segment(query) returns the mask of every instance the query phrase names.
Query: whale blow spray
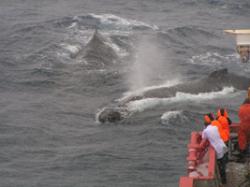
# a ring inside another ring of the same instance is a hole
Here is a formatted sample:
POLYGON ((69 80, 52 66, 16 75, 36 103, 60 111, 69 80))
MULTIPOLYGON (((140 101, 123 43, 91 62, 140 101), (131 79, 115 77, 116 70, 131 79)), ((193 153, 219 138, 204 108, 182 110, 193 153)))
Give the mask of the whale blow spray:
POLYGON ((131 70, 128 75, 128 82, 130 90, 133 91, 144 88, 144 87, 153 85, 160 84, 164 81, 166 81, 166 80, 162 78, 166 75, 169 68, 167 67, 169 66, 165 60, 166 52, 161 49, 159 45, 156 44, 155 38, 153 38, 149 36, 144 36, 146 37, 141 38, 136 47, 136 50, 134 59, 132 63, 131 70))

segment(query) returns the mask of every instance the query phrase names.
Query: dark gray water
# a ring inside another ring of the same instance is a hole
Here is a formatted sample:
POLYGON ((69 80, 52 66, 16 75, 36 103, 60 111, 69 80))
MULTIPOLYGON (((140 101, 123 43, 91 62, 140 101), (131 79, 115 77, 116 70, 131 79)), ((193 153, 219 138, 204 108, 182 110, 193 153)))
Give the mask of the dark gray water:
POLYGON ((234 49, 234 39, 221 31, 229 28, 250 28, 249 13, 250 4, 249 0, 196 0, 160 0, 150 1, 130 0, 126 1, 118 0, 49 0, 0 0, 0 145, 0 187, 31 187, 35 186, 60 187, 164 187, 178 186, 178 177, 185 174, 186 145, 191 131, 202 129, 201 122, 203 113, 215 111, 221 106, 228 108, 233 121, 237 121, 237 109, 246 93, 242 91, 231 88, 205 94, 192 95, 183 93, 169 100, 154 100, 132 103, 129 108, 133 113, 123 120, 114 124, 101 124, 96 121, 96 115, 103 107, 110 106, 125 93, 147 86, 152 86, 197 79, 219 68, 227 68, 232 72, 249 77, 250 65, 239 64, 239 58, 234 49), (94 35, 96 28, 99 32, 94 35))

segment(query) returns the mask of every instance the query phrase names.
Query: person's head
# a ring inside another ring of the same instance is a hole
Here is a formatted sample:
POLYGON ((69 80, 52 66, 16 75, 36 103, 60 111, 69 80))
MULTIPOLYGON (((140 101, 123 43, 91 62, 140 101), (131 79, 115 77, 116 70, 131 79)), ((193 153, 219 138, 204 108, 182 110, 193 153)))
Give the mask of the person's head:
POLYGON ((204 115, 204 125, 206 126, 210 124, 211 124, 211 123, 214 119, 214 117, 212 113, 207 113, 209 114, 204 115))
POLYGON ((223 116, 227 118, 228 116, 227 110, 224 108, 222 108, 218 110, 217 113, 217 117, 223 116))

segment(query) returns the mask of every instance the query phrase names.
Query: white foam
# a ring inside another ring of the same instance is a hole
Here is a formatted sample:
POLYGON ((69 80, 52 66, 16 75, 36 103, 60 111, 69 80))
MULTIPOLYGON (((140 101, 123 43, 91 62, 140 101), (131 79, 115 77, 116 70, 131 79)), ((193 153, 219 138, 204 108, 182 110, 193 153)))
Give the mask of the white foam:
POLYGON ((78 44, 74 45, 66 43, 63 43, 59 45, 65 50, 71 54, 75 54, 79 52, 81 49, 80 45, 76 45, 78 44))
POLYGON ((78 45, 63 44, 62 45, 63 47, 71 53, 74 54, 78 53, 80 51, 81 47, 78 45))
POLYGON ((183 115, 181 114, 184 112, 180 111, 167 111, 169 112, 165 112, 161 117, 161 121, 163 124, 167 124, 168 123, 170 119, 176 118, 183 115))
POLYGON ((162 84, 153 86, 150 86, 138 89, 137 90, 124 93, 123 97, 117 100, 117 101, 121 102, 127 100, 127 99, 132 97, 135 96, 139 96, 143 95, 143 93, 147 91, 156 89, 161 88, 165 88, 173 86, 179 84, 181 81, 177 79, 175 79, 173 80, 167 81, 162 84))
POLYGON ((113 42, 112 42, 110 38, 106 38, 107 41, 105 41, 105 44, 112 48, 116 53, 117 54, 121 57, 124 57, 128 55, 128 52, 126 50, 122 49, 117 45, 113 42))
POLYGON ((140 21, 128 19, 122 18, 118 16, 111 14, 89 14, 94 18, 99 19, 102 24, 111 25, 115 26, 118 29, 127 29, 136 26, 141 26, 153 29, 154 30, 158 30, 159 28, 155 25, 150 25, 146 23, 140 21))
POLYGON ((75 16, 74 15, 73 20, 77 22, 82 20, 78 17, 80 16, 75 16))
POLYGON ((56 52, 57 56, 68 60, 69 58, 70 60, 70 57, 77 55, 80 51, 81 50, 81 46, 76 44, 76 45, 69 44, 65 43, 61 43, 63 44, 60 44, 61 49, 60 47, 59 51, 56 52))
POLYGON ((78 23, 76 22, 74 22, 67 28, 70 29, 74 28, 78 26, 78 23))
POLYGON ((189 63, 194 64, 199 64, 212 66, 217 65, 221 65, 223 63, 237 62, 239 59, 239 55, 235 53, 234 54, 222 55, 216 52, 212 53, 213 52, 207 52, 207 53, 194 56, 189 60, 189 63))
POLYGON ((70 55, 64 52, 56 52, 57 56, 63 58, 69 58, 70 55))
POLYGON ((204 93, 194 94, 187 93, 177 92, 175 97, 167 98, 149 98, 138 100, 132 101, 127 104, 128 110, 132 112, 141 112, 147 109, 153 108, 157 106, 162 106, 170 104, 170 103, 187 101, 198 102, 205 100, 211 100, 209 99, 219 98, 226 95, 230 93, 233 93, 235 89, 232 87, 224 87, 223 90, 215 92, 204 93))

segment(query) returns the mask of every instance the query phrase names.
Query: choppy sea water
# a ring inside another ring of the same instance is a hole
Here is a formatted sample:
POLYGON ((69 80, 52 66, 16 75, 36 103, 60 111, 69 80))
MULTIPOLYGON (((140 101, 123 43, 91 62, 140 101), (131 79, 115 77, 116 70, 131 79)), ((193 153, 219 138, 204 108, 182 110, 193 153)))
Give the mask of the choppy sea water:
POLYGON ((96 115, 103 107, 111 105, 131 92, 136 92, 154 87, 167 86, 198 79, 219 68, 227 68, 231 72, 249 77, 249 64, 240 64, 238 56, 235 51, 234 39, 221 31, 229 28, 250 28, 249 11, 250 4, 248 0, 235 1, 213 0, 142 1, 136 0, 123 1, 117 0, 90 1, 86 0, 54 0, 50 1, 26 0, 1 0, 0 5, 0 145, 0 186, 7 187, 21 186, 30 187, 36 186, 61 187, 125 187, 178 186, 178 178, 185 173, 186 146, 191 131, 202 129, 202 115, 211 111, 215 112, 220 106, 227 107, 233 121, 237 121, 237 110, 245 96, 246 92, 229 87, 217 92, 194 94, 180 93, 172 98, 151 98, 129 103, 129 109, 134 113, 120 122, 102 124, 96 121, 96 115))

